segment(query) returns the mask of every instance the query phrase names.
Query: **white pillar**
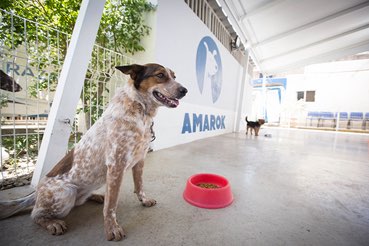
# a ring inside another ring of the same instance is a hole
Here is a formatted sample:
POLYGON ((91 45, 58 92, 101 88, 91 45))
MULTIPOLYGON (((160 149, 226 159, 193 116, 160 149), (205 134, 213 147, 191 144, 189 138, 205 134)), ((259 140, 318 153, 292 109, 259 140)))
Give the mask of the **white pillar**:
MULTIPOLYGON (((262 115, 263 119, 267 120, 266 119, 266 108, 267 110, 266 105, 266 96, 267 98, 266 91, 267 75, 268 74, 263 74, 262 85, 262 115)), ((259 114, 258 117, 259 118, 260 118, 259 114)))
POLYGON ((77 20, 75 25, 70 43, 59 79, 56 91, 48 119, 47 127, 46 127, 39 153, 35 171, 34 172, 31 185, 35 187, 41 178, 49 172, 52 168, 65 154, 67 150, 67 146, 71 130, 70 126, 73 122, 76 109, 81 93, 86 73, 91 56, 104 6, 106 0, 83 0, 80 9, 77 20))
POLYGON ((340 115, 340 110, 338 110, 337 113, 336 120, 336 124, 335 131, 338 131, 339 129, 340 115))
POLYGON ((242 116, 242 110, 244 106, 245 88, 245 84, 248 79, 248 75, 249 57, 249 53, 247 50, 246 60, 246 64, 247 65, 243 66, 243 71, 241 85, 240 91, 238 104, 237 108, 236 119, 235 132, 239 132, 240 130, 240 124, 242 116))

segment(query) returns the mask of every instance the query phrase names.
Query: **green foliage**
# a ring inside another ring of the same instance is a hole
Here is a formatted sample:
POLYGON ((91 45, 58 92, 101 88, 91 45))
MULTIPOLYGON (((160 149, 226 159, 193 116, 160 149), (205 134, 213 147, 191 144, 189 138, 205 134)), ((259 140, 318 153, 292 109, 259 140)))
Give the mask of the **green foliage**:
POLYGON ((4 107, 7 107, 8 103, 8 97, 6 95, 2 94, 0 94, 0 109, 4 107))
POLYGON ((106 2, 104 13, 101 20, 99 32, 97 38, 97 42, 104 47, 114 50, 118 52, 130 53, 132 54, 137 51, 143 51, 144 49, 140 43, 142 37, 149 34, 150 28, 144 24, 143 13, 154 10, 154 6, 152 4, 148 4, 145 0, 111 0, 106 2))
POLYGON ((8 137, 3 137, 2 140, 2 147, 6 147, 4 148, 10 153, 12 153, 9 160, 12 164, 16 164, 19 158, 20 157, 26 154, 30 157, 34 157, 37 155, 38 151, 38 146, 41 141, 42 135, 38 136, 37 134, 31 134, 29 135, 20 135, 13 137, 14 136, 8 137))
POLYGON ((111 78, 104 73, 99 73, 99 76, 93 80, 91 79, 93 76, 89 70, 86 75, 86 79, 83 90, 82 95, 84 107, 76 112, 79 113, 83 111, 86 115, 85 121, 87 126, 93 125, 103 113, 105 99, 102 92, 109 92, 109 90, 106 86, 106 82, 111 78))
MULTIPOLYGON (((96 43, 102 46, 116 51, 133 54, 135 52, 144 50, 140 43, 142 37, 149 34, 150 27, 144 24, 143 14, 156 8, 151 4, 146 2, 146 0, 107 0, 102 17, 96 41, 96 43)), ((14 1, 10 0, 2 0, 0 4, 0 8, 13 12, 17 15, 54 28, 64 33, 71 34, 80 9, 81 0, 35 0, 37 1, 21 0, 14 1)), ((24 41, 24 24, 22 20, 18 19, 13 19, 13 29, 9 28, 11 21, 1 27, 1 34, 0 39, 2 40, 6 37, 13 36, 12 43, 7 45, 12 47, 16 47, 24 41)), ((32 25, 27 28, 27 37, 28 41, 35 41, 37 38, 39 42, 47 43, 47 36, 56 38, 56 30, 46 30, 42 25, 32 25)), ((59 45, 65 55, 66 46, 69 36, 62 35, 59 45)), ((50 40, 51 45, 57 46, 54 39, 50 40)))

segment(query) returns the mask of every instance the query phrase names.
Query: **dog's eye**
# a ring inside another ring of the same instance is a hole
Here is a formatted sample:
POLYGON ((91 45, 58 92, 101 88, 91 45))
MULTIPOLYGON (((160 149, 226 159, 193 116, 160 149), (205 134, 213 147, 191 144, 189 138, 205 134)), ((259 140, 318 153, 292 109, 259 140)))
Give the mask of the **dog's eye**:
POLYGON ((164 74, 162 73, 160 73, 156 75, 158 78, 163 78, 164 76, 164 74))

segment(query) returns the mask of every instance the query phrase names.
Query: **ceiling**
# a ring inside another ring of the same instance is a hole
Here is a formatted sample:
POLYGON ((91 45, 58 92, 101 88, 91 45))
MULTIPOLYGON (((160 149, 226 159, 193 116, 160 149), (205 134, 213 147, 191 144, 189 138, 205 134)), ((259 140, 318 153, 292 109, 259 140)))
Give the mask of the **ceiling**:
POLYGON ((251 57, 260 72, 270 75, 282 73, 311 64, 339 59, 346 56, 369 51, 369 1, 356 0, 233 0, 216 0, 223 10, 236 33, 240 38, 243 45, 249 49, 251 57))

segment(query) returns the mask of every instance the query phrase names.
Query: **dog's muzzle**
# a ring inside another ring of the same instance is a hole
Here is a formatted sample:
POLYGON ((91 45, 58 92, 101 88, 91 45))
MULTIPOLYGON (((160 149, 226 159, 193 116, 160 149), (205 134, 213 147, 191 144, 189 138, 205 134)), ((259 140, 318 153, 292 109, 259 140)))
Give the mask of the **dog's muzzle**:
POLYGON ((165 95, 157 90, 155 90, 154 89, 153 94, 157 101, 161 102, 164 105, 168 107, 173 108, 177 107, 179 104, 179 100, 185 96, 188 91, 185 87, 181 86, 180 87, 176 89, 176 91, 175 95, 172 96, 174 97, 169 97, 165 95))

